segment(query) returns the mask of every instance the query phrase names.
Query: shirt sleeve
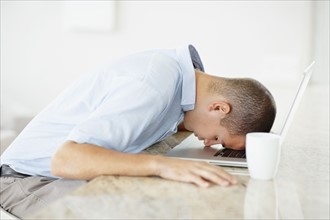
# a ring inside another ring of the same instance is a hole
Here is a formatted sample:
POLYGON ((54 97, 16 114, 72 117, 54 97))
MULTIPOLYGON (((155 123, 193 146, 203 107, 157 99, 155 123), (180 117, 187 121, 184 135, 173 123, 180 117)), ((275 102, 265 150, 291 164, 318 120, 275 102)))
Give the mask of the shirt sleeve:
POLYGON ((118 80, 114 81, 115 87, 98 108, 87 118, 73 128, 67 139, 72 140, 78 143, 88 143, 124 152, 134 141, 142 135, 146 135, 146 131, 150 125, 156 126, 154 125, 158 122, 157 117, 161 117, 162 112, 166 107, 166 102, 160 101, 158 91, 142 81, 138 81, 131 79, 118 80))

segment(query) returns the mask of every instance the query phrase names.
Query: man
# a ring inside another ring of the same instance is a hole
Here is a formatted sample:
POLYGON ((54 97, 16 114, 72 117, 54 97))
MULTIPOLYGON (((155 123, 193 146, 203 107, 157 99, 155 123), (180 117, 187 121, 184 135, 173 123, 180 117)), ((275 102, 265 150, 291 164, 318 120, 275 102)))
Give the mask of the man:
MULTIPOLYGON (((243 149, 247 132, 258 131, 268 132, 272 126, 276 112, 273 98, 267 89, 255 80, 249 79, 230 79, 212 76, 204 73, 204 67, 196 50, 191 44, 175 50, 155 50, 138 53, 125 57, 81 78, 36 116, 4 153, 1 158, 2 170, 1 204, 3 208, 19 216, 25 216, 27 209, 22 210, 22 204, 16 204, 24 195, 16 196, 15 182, 26 181, 26 191, 32 192, 28 196, 45 201, 50 201, 59 195, 58 190, 54 193, 42 190, 52 185, 51 189, 61 189, 62 194, 70 189, 82 182, 67 181, 67 179, 88 180, 101 175, 152 176, 159 176, 166 179, 193 183, 202 187, 208 187, 211 183, 226 186, 236 183, 236 179, 220 168, 206 163, 181 160, 156 155, 136 154, 176 132, 180 124, 204 141, 206 145, 221 144, 228 148, 243 149)), ((41 207, 34 202, 31 212, 41 207)), ((31 201, 24 205, 30 207, 31 201)))

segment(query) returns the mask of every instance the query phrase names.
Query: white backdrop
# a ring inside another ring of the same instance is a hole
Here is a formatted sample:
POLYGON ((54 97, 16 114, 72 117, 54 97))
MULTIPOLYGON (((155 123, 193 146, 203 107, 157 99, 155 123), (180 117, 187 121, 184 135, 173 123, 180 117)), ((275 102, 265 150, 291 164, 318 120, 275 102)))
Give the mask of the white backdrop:
MULTIPOLYGON (((206 72, 216 75, 231 76, 245 76, 254 77, 265 82, 279 85, 296 80, 303 68, 316 58, 320 59, 313 79, 314 83, 329 84, 329 21, 329 2, 299 1, 152 1, 117 1, 109 6, 108 14, 96 6, 87 13, 83 12, 79 14, 89 16, 91 21, 89 28, 77 30, 72 28, 72 19, 68 15, 70 11, 64 1, 1 1, 1 114, 14 115, 34 115, 44 107, 77 77, 99 64, 120 56, 137 51, 154 48, 175 48, 186 43, 193 43, 199 51, 205 66, 206 72), (103 23, 93 30, 94 21, 103 23)), ((10 118, 2 116, 2 122, 10 118)))

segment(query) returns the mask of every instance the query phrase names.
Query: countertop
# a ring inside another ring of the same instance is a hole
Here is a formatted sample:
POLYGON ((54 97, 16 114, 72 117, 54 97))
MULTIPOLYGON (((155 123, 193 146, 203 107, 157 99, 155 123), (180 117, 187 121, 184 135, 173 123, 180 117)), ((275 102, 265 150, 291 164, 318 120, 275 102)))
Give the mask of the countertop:
MULTIPOLYGON (((101 176, 96 178, 73 192, 49 205, 31 218, 36 219, 167 219, 274 219, 329 219, 329 87, 308 87, 300 106, 282 146, 281 159, 277 176, 273 181, 261 181, 250 179, 247 170, 236 168, 244 174, 236 176, 240 182, 236 185, 228 187, 212 186, 206 189, 198 187, 192 184, 166 180, 156 177, 135 177, 101 176)), ((180 132, 175 135, 149 148, 146 152, 163 154, 179 143, 191 133, 187 132, 180 132)), ((226 168, 230 173, 233 169, 226 168)))

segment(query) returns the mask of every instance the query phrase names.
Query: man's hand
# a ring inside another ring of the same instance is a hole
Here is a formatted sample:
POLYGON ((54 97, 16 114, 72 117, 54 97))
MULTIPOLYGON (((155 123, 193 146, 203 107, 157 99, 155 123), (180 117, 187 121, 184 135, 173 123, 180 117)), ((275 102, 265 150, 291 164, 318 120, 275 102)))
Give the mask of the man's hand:
POLYGON ((124 153, 108 149, 98 146, 90 144, 81 144, 71 141, 67 141, 61 146, 52 158, 51 169, 53 175, 55 176, 73 179, 85 179, 89 180, 101 175, 143 176, 159 176, 165 179, 193 183, 199 186, 206 187, 215 184, 226 186, 236 183, 236 179, 219 167, 214 166, 204 162, 191 161, 171 158, 158 155, 140 154, 134 154, 124 153))
POLYGON ((165 179, 167 179, 185 182, 190 182, 202 187, 207 187, 213 184, 224 186, 232 185, 237 183, 237 179, 219 167, 214 166, 209 164, 205 162, 192 161, 176 159, 169 158, 163 157, 158 157, 159 172, 159 176, 165 179))

